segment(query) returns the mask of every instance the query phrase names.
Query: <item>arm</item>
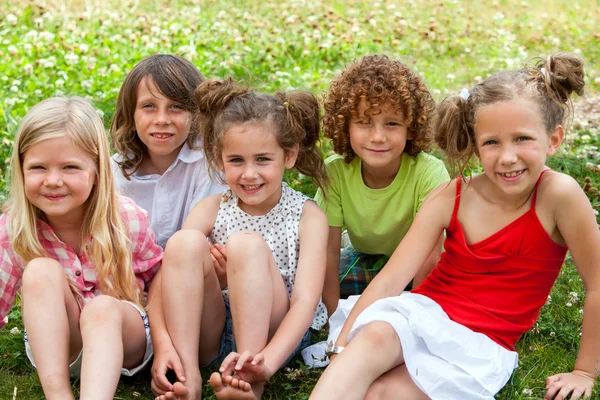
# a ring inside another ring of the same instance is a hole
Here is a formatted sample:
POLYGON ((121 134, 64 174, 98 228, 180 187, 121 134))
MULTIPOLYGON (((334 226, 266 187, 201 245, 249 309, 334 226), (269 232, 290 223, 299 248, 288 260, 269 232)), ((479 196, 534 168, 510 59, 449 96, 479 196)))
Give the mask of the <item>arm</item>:
POLYGON ((580 348, 575 366, 571 373, 556 375, 548 378, 546 399, 552 399, 558 392, 566 398, 569 392, 579 391, 591 396, 591 391, 600 372, 600 234, 592 208, 586 196, 577 183, 570 177, 560 174, 552 173, 547 182, 548 188, 544 198, 555 199, 553 210, 556 227, 570 250, 573 260, 582 279, 586 292, 583 326, 580 348))
POLYGON ((290 308, 271 340, 261 353, 264 358, 264 362, 268 367, 268 378, 280 368, 298 345, 311 324, 321 296, 325 274, 325 261, 326 257, 328 228, 326 215, 313 202, 307 201, 304 206, 299 228, 300 251, 295 282, 290 303, 290 308))
POLYGON ((442 248, 444 239, 444 235, 442 234, 439 239, 434 249, 425 262, 423 266, 419 269, 417 273, 413 279, 413 283, 412 287, 414 288, 420 285, 423 281, 429 274, 437 264, 440 258, 442 248))
POLYGON ((336 342, 337 346, 345 346, 347 342, 347 336, 359 314, 374 302, 382 298, 399 295, 432 253, 450 219, 454 203, 455 191, 455 185, 442 184, 430 194, 417 215, 409 231, 392 255, 386 266, 367 287, 353 308, 344 325, 336 342))
POLYGON ((326 267, 324 287, 323 289, 322 298, 328 312, 328 316, 331 316, 337 307, 340 296, 339 269, 341 245, 341 238, 342 228, 340 227, 329 226, 327 245, 326 267))
POLYGON ((217 194, 205 198, 199 201, 192 209, 186 218, 182 227, 182 229, 193 229, 198 230, 208 237, 212 231, 215 223, 219 208, 221 199, 221 194, 217 194))

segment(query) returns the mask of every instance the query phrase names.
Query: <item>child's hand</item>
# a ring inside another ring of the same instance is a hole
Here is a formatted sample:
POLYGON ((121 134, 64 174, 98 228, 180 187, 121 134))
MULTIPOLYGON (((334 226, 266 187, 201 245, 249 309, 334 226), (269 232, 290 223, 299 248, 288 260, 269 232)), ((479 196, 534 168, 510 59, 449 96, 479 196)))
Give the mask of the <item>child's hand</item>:
POLYGON ((595 379, 586 372, 578 370, 574 370, 572 373, 563 373, 551 376, 546 379, 546 394, 544 398, 546 400, 563 400, 568 398, 569 394, 571 394, 570 400, 577 400, 584 397, 587 398, 591 397, 592 391, 595 381, 595 379))
POLYGON ((209 246, 214 267, 216 273, 219 280, 220 285, 221 289, 225 289, 227 287, 227 283, 226 266, 227 262, 226 249, 223 245, 219 244, 214 244, 209 243, 209 246))
POLYGON ((254 356, 248 351, 246 351, 240 355, 239 353, 232 352, 225 358, 219 370, 223 377, 232 376, 250 383, 265 382, 274 374, 269 365, 265 363, 264 356, 260 353, 254 356))
POLYGON ((185 382, 184 370, 179 357, 175 349, 172 345, 164 345, 159 349, 155 347, 154 359, 151 370, 151 374, 152 378, 151 385, 152 392, 156 395, 162 395, 169 391, 173 391, 173 386, 166 376, 169 370, 173 370, 177 378, 180 382, 185 382))

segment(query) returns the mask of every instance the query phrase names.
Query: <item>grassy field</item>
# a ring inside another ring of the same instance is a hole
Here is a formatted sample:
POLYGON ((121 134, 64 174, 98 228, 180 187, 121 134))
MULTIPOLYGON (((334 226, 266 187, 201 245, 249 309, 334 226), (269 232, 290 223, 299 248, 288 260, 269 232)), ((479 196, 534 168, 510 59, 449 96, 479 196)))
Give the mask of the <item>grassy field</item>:
MULTIPOLYGON (((518 0, 446 1, 422 0, 365 2, 302 0, 262 1, 140 1, 120 0, 26 1, 6 0, 0 4, 0 171, 5 177, 14 134, 21 118, 32 105, 47 97, 59 95, 81 95, 93 101, 108 127, 120 85, 126 73, 140 58, 157 52, 176 53, 189 59, 208 77, 231 76, 268 91, 300 87, 322 94, 334 75, 349 62, 367 53, 385 53, 402 60, 421 73, 438 101, 447 94, 469 87, 497 70, 517 67, 536 56, 545 56, 557 51, 576 51, 586 59, 587 100, 579 101, 567 147, 550 161, 551 166, 575 177, 586 190, 594 207, 599 207, 599 116, 596 93, 600 87, 600 10, 597 0, 535 2, 518 0)), ((585 292, 575 268, 569 258, 536 325, 519 343, 520 365, 505 389, 497 396, 503 400, 543 398, 545 376, 573 368, 580 336, 585 292)), ((14 307, 7 327, 0 332, 0 399, 43 399, 40 384, 24 353, 20 312, 14 307)), ((291 369, 278 373, 267 386, 265 399, 306 399, 321 372, 307 369, 298 362, 291 369)), ((151 399, 148 373, 121 383, 115 399, 151 399)), ((302 178, 290 173, 288 181, 310 195, 314 188, 302 178)), ((5 194, 6 178, 0 184, 0 192, 5 194)), ((206 398, 213 398, 207 386, 206 398)))

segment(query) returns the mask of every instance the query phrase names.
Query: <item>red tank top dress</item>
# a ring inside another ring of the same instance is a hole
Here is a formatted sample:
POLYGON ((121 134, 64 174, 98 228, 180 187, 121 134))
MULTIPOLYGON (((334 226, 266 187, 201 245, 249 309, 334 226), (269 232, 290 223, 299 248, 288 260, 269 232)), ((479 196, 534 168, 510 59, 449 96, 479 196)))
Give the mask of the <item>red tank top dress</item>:
POLYGON ((460 203, 461 179, 456 179, 456 200, 450 223, 446 231, 445 249, 437 265, 421 285, 411 291, 430 298, 440 305, 450 319, 467 327, 473 331, 483 333, 503 347, 512 350, 522 335, 530 330, 544 304, 564 261, 568 248, 554 242, 541 224, 535 212, 536 195, 543 171, 534 188, 530 210, 488 238, 471 245, 467 244, 462 227, 456 216, 460 203))

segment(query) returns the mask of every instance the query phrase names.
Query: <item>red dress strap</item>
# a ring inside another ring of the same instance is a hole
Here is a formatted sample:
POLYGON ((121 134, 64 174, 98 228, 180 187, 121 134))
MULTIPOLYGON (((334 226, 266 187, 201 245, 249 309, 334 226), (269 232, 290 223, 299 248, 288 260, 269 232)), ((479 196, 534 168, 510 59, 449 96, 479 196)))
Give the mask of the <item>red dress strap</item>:
POLYGON ((450 224, 453 224, 456 220, 460 202, 461 186, 461 182, 462 178, 460 177, 456 179, 456 188, 455 203, 451 219, 450 224))
POLYGON ((534 187, 533 195, 532 196, 531 209, 535 210, 535 206, 537 193, 538 187, 542 179, 544 173, 551 170, 552 169, 548 168, 542 171, 534 187))

